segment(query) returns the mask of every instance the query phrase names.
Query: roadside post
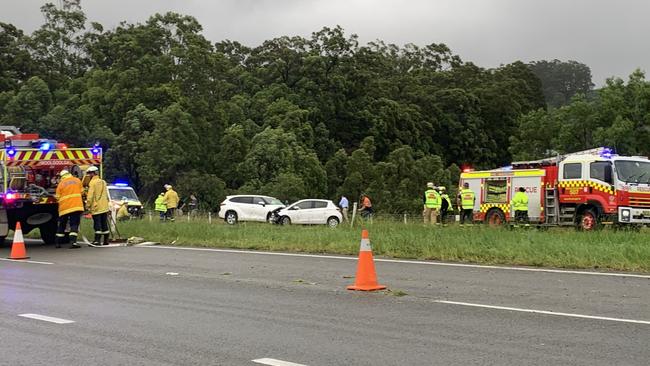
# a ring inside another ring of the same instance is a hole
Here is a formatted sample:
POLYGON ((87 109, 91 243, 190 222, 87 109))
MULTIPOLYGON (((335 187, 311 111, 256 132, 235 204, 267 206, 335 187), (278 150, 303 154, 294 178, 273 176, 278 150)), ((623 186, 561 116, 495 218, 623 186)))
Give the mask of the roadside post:
POLYGON ((211 212, 212 211, 208 211, 208 223, 210 224, 212 223, 211 212))
POLYGON ((188 212, 187 217, 187 221, 190 222, 190 212, 188 212))
POLYGON ((407 213, 404 213, 403 216, 403 221, 406 226, 407 223, 407 213))
POLYGON ((350 225, 352 228, 355 220, 355 219, 358 206, 358 203, 356 202, 354 202, 353 205, 352 217, 350 221, 350 225))

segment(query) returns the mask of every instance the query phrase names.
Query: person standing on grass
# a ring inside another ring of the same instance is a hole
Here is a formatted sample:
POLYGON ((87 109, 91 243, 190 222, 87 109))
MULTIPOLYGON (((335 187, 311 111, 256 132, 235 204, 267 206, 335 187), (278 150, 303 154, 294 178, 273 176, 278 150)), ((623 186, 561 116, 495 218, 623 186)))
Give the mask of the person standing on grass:
POLYGON ((463 189, 459 193, 458 197, 460 201, 461 221, 461 226, 465 224, 466 218, 469 222, 469 224, 473 224, 473 211, 475 203, 475 194, 469 187, 469 183, 465 182, 463 185, 463 189))
POLYGON ((448 194, 446 192, 446 188, 443 186, 439 186, 441 187, 438 187, 440 193, 441 201, 440 218, 441 216, 441 224, 445 225, 447 216, 449 211, 452 210, 452 206, 451 201, 448 194))
POLYGON ((361 198, 361 207, 360 211, 361 215, 364 219, 368 219, 372 217, 374 211, 371 200, 370 200, 369 196, 364 193, 362 193, 361 198))
POLYGON ((343 218, 343 219, 346 223, 348 220, 348 216, 349 202, 346 196, 341 196, 341 198, 339 202, 339 206, 341 210, 343 218))
POLYGON ((158 197, 156 198, 155 203, 155 211, 159 213, 159 215, 160 221, 164 221, 167 209, 165 204, 164 201, 164 193, 160 193, 158 197))
POLYGON ((101 245, 103 236, 103 245, 108 245, 110 233, 108 225, 109 205, 109 200, 106 182, 98 176, 98 168, 95 166, 91 166, 86 170, 86 174, 90 177, 90 181, 88 184, 88 189, 86 202, 86 206, 90 211, 93 220, 94 236, 93 245, 101 245))
POLYGON ((429 182, 427 185, 427 189, 424 193, 424 203, 423 218, 425 224, 429 223, 433 224, 437 224, 437 217, 441 206, 441 202, 440 194, 435 190, 435 186, 433 182, 429 182))
POLYGON ((525 187, 519 187, 518 191, 515 194, 511 201, 512 206, 515 214, 515 225, 522 224, 528 225, 528 197, 525 192, 526 192, 525 187))
POLYGON ((163 197, 163 200, 167 210, 166 213, 166 219, 167 219, 173 222, 175 221, 174 215, 177 208, 180 200, 178 194, 174 191, 172 186, 167 183, 164 187, 166 191, 163 197))
POLYGON ((190 215, 195 216, 197 212, 198 208, 198 200, 194 194, 191 194, 189 199, 188 206, 190 215))

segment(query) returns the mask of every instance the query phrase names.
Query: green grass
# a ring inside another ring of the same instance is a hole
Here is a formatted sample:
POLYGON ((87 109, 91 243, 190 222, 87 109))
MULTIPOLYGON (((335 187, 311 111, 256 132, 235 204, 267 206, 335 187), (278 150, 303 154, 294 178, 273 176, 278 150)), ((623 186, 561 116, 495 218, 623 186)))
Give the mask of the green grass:
MULTIPOLYGON (((650 272, 650 236, 648 232, 618 231, 608 229, 592 232, 578 232, 571 229, 551 228, 547 230, 539 230, 534 228, 518 230, 491 228, 480 225, 469 227, 433 227, 420 224, 406 224, 393 221, 376 221, 365 226, 369 231, 374 254, 379 256, 491 264, 541 266, 548 267, 606 269, 645 272, 650 272)), ((190 246, 354 255, 358 253, 361 227, 350 228, 347 224, 334 229, 322 226, 281 226, 259 223, 240 223, 232 227, 215 218, 210 225, 206 220, 195 220, 188 222, 184 219, 171 223, 150 222, 146 219, 120 223, 119 229, 123 237, 139 236, 149 241, 185 246, 190 246)), ((83 220, 82 230, 89 239, 92 231, 90 220, 83 220)))

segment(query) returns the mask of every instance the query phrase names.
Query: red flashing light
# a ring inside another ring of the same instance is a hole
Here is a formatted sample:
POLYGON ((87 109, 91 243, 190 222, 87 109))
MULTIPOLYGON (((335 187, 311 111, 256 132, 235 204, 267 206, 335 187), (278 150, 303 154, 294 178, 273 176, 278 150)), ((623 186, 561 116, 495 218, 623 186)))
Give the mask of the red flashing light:
POLYGON ((57 143, 56 147, 58 148, 56 149, 66 149, 69 147, 64 143, 57 143))
POLYGON ((13 193, 7 193, 5 196, 5 200, 6 200, 10 201, 15 199, 16 197, 17 196, 13 193))

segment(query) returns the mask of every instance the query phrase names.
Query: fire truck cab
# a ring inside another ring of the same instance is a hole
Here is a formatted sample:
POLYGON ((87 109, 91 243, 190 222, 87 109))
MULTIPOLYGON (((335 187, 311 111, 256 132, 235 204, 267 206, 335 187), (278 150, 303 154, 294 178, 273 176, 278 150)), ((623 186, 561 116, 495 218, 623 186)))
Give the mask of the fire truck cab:
POLYGON ((650 225, 650 160, 644 157, 617 156, 609 148, 598 148, 539 160, 514 162, 511 166, 494 170, 475 172, 462 172, 460 184, 467 182, 476 193, 477 201, 474 208, 474 219, 495 225, 514 220, 514 215, 510 202, 517 189, 524 187, 529 197, 528 215, 531 222, 542 225, 575 226, 585 230, 591 230, 601 224, 642 225, 650 225))

